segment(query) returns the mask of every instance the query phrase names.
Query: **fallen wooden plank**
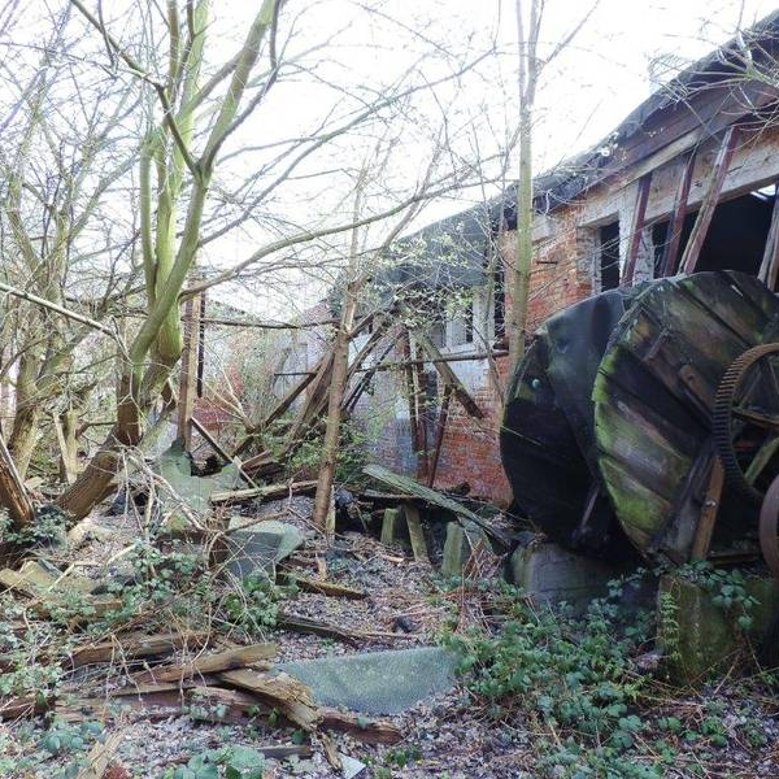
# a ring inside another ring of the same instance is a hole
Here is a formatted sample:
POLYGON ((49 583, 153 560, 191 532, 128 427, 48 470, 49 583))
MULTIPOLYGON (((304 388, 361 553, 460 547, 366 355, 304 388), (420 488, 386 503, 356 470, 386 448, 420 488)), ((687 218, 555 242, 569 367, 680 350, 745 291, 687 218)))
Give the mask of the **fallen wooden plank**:
POLYGON ((262 702, 276 709, 291 722, 308 731, 314 730, 320 722, 320 716, 308 687, 284 673, 270 676, 244 669, 219 674, 220 679, 231 685, 250 692, 262 702))
POLYGON ((189 691, 190 709, 190 716, 195 720, 236 724, 244 724, 253 717, 261 714, 268 715, 272 708, 258 702, 257 698, 252 694, 238 690, 232 690, 221 687, 210 686, 197 686, 189 691))
POLYGON ((333 597, 341 597, 349 599, 362 599, 367 597, 367 592, 331 582, 300 577, 292 572, 285 572, 279 571, 277 574, 277 580, 282 584, 295 584, 299 589, 307 592, 311 592, 333 597))
POLYGON ((258 498, 270 500, 284 498, 290 495, 304 494, 315 490, 317 481, 304 481, 290 484, 277 484, 239 490, 212 493, 209 500, 213 504, 225 504, 239 502, 251 499, 258 498))
POLYGON ((360 636, 354 633, 346 631, 334 625, 327 623, 303 617, 288 614, 280 611, 277 618, 277 627, 295 632, 308 633, 334 639, 354 645, 358 643, 360 636))
POLYGON ((133 676, 134 680, 139 683, 146 681, 153 682, 176 682, 198 676, 246 667, 274 657, 278 651, 277 645, 272 643, 262 643, 243 647, 238 647, 214 654, 201 656, 189 662, 161 667, 142 672, 133 676))
POLYGON ((169 654, 185 646, 194 647, 204 647, 211 636, 210 632, 184 632, 150 635, 131 634, 124 636, 114 636, 113 640, 89 645, 76 649, 64 663, 74 668, 86 665, 146 657, 169 654))
POLYGON ((14 720, 20 718, 33 716, 47 711, 51 706, 53 702, 53 698, 47 698, 38 695, 34 696, 29 696, 12 698, 0 703, 0 721, 5 720, 14 720))

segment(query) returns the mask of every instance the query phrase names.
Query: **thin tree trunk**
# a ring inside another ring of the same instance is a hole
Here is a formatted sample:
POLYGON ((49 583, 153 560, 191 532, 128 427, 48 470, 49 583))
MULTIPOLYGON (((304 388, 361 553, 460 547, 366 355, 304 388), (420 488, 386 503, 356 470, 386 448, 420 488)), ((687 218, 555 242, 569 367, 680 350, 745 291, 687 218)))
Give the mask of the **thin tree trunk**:
POLYGON ((335 340, 333 355, 333 365, 328 402, 328 409, 321 461, 316 490, 313 518, 316 525, 325 530, 329 507, 340 438, 341 408, 346 388, 348 369, 349 347, 357 302, 358 282, 349 282, 346 289, 344 307, 335 340))

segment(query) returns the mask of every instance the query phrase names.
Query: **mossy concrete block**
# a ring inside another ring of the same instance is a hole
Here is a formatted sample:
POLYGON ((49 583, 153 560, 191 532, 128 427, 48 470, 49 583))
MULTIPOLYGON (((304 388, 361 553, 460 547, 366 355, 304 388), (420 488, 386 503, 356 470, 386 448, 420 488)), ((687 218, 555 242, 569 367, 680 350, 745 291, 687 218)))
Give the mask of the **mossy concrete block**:
POLYGON ((593 599, 607 594, 609 581, 620 575, 617 569, 600 561, 574 554, 543 538, 536 538, 515 550, 508 562, 507 578, 514 584, 520 587, 538 604, 552 604, 564 601, 576 605, 584 605, 593 599))
POLYGON ((390 545, 402 538, 403 522, 402 510, 395 508, 386 508, 384 514, 380 539, 381 544, 390 545))
POLYGON ((441 569, 441 573, 445 576, 460 576, 471 557, 474 550, 480 545, 489 550, 492 549, 489 539, 484 531, 472 522, 465 521, 461 524, 457 522, 450 522, 447 526, 441 569))
POLYGON ((738 609, 725 610, 712 602, 715 594, 682 576, 667 574, 661 578, 658 593, 659 642, 665 653, 668 673, 671 680, 680 684, 698 684, 727 670, 744 644, 744 634, 759 642, 779 609, 779 584, 772 578, 754 577, 746 579, 745 590, 758 602, 749 612, 754 622, 747 632, 737 628, 738 609))

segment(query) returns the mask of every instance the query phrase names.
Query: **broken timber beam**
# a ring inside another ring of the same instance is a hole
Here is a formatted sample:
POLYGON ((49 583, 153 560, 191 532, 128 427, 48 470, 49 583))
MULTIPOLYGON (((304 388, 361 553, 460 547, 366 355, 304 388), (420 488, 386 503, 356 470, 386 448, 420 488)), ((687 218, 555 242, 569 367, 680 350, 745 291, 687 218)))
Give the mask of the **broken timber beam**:
POLYGON ((511 540, 502 532, 492 527, 483 519, 466 507, 445 495, 426 486, 417 483, 411 478, 397 474, 378 464, 368 464, 363 469, 364 473, 374 479, 395 489, 405 497, 415 497, 431 505, 437 506, 451 512, 457 516, 459 520, 468 520, 479 526, 488 534, 507 548, 511 546, 511 540))
POLYGON ((725 132, 710 175, 706 193, 685 249, 680 266, 680 272, 690 274, 695 271, 699 256, 709 228, 736 145, 739 135, 739 128, 732 124, 725 132))
POLYGON ((451 386, 456 398, 471 417, 482 419, 485 415, 450 366, 443 359, 439 350, 427 335, 416 329, 414 335, 416 341, 431 360, 445 384, 451 386))

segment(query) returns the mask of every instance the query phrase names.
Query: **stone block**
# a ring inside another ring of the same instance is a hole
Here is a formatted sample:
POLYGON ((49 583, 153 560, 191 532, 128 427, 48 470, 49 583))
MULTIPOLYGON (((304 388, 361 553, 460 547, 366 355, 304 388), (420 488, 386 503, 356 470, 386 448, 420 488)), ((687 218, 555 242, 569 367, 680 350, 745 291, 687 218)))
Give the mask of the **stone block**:
POLYGON ((460 576, 471 557, 474 550, 480 545, 488 550, 492 550, 489 539, 484 531, 472 522, 450 522, 447 527, 441 566, 441 573, 445 576, 460 576))
POLYGON ((528 543, 517 548, 508 561, 507 579, 514 584, 520 587, 538 604, 556 604, 564 601, 577 606, 583 606, 593 599, 607 594, 608 582, 619 575, 619 570, 603 562, 574 554, 543 538, 535 538, 528 543))
POLYGON ((380 540, 382 544, 389 545, 402 539, 403 522, 403 518, 401 510, 396 508, 387 508, 384 512, 380 540))
POLYGON ((737 627, 738 609, 725 610, 713 602, 714 593, 682 576, 669 574, 661 577, 658 595, 659 642, 666 656, 666 665, 670 679, 679 684, 699 684, 718 674, 726 672, 745 644, 744 637, 760 642, 779 610, 779 583, 769 577, 751 577, 746 579, 745 589, 758 603, 749 612, 754 621, 749 630, 743 631, 737 627))

